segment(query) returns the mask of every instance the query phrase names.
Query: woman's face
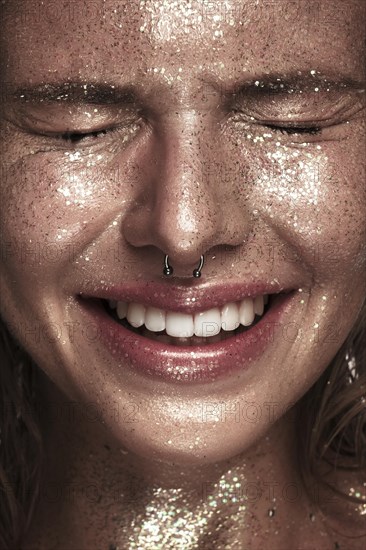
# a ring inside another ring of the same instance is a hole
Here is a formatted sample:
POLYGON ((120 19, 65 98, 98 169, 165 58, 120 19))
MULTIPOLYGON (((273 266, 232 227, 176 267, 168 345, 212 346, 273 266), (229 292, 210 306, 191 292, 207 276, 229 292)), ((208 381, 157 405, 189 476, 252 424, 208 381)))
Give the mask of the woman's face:
POLYGON ((269 1, 213 2, 111 1, 42 3, 22 0, 3 3, 4 25, 1 47, 1 69, 4 81, 1 109, 1 195, 2 213, 1 314, 12 331, 53 382, 88 414, 92 402, 110 435, 125 447, 143 456, 192 462, 215 461, 238 454, 266 433, 275 420, 304 394, 326 368, 354 324, 365 297, 365 83, 364 1, 269 1), (268 304, 258 323, 239 334, 184 341, 134 332, 120 325, 101 303, 107 299, 138 304, 163 308, 174 328, 174 312, 184 314, 184 323, 195 322, 210 334, 227 303, 239 303, 247 297, 280 294, 268 304), (205 260, 200 279, 191 277, 202 253, 205 260), (163 276, 164 254, 174 269, 173 277, 163 276), (215 308, 213 317, 197 314, 215 308))

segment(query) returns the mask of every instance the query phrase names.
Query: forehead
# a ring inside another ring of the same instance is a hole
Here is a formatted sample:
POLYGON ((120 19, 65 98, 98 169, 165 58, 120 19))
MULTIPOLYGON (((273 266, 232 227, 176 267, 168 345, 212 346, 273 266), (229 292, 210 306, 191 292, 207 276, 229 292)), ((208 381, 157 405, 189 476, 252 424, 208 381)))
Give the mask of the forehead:
POLYGON ((38 0, 6 0, 3 4, 3 31, 1 64, 7 80, 18 82, 33 82, 79 76, 89 81, 134 78, 144 74, 157 73, 169 84, 169 78, 211 72, 219 79, 237 79, 245 75, 249 77, 259 74, 279 74, 295 70, 342 71, 345 75, 363 77, 365 48, 364 42, 365 2, 361 0, 305 0, 214 0, 175 1, 169 0, 65 0, 57 2, 42 2, 38 0))

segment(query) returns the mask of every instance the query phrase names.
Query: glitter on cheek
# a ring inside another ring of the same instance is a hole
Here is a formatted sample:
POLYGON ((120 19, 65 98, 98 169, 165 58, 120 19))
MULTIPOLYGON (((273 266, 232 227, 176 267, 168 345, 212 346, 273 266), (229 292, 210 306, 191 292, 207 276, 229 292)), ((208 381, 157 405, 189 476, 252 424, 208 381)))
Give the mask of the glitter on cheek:
POLYGON ((270 162, 270 169, 266 169, 265 173, 260 176, 258 184, 261 189, 268 194, 276 197, 276 201, 298 203, 298 201, 305 205, 318 205, 319 197, 321 193, 321 183, 319 180, 319 173, 320 157, 309 154, 307 159, 302 154, 303 160, 298 160, 299 155, 299 151, 291 151, 291 149, 285 146, 279 145, 275 152, 267 152, 266 157, 270 162))
MULTIPOLYGON (((300 141, 300 137, 284 136, 276 136, 276 131, 271 132, 265 131, 259 135, 258 128, 254 126, 250 133, 244 135, 238 142, 245 150, 251 150, 256 160, 247 170, 244 179, 251 182, 253 195, 251 200, 257 211, 263 211, 272 219, 276 219, 281 226, 292 227, 294 234, 312 235, 316 236, 324 232, 325 217, 319 225, 319 216, 309 215, 309 211, 323 204, 327 207, 324 213, 329 211, 329 204, 334 202, 333 189, 329 184, 331 176, 331 165, 328 153, 323 150, 323 146, 312 142, 300 141), (250 145, 244 145, 245 140, 250 145)), ((246 182, 245 186, 248 195, 248 186, 246 182)))
POLYGON ((65 159, 60 166, 59 171, 61 175, 58 180, 59 185, 56 189, 57 193, 66 198, 66 206, 72 205, 84 208, 91 203, 96 200, 106 191, 106 183, 107 177, 104 173, 104 156, 99 153, 91 153, 87 154, 82 150, 78 151, 67 151, 64 153, 65 159))
MULTIPOLYGON (((359 513, 359 515, 364 516, 366 516, 366 491, 365 493, 361 493, 361 491, 351 487, 349 490, 349 496, 354 497, 355 497, 361 500, 362 502, 355 507, 355 511, 359 513)), ((365 489, 366 487, 366 482, 364 485, 365 489)))
MULTIPOLYGON (((67 184, 57 187, 57 192, 62 196, 66 198, 66 206, 72 205, 72 204, 83 208, 87 202, 93 194, 92 188, 85 183, 85 179, 77 174, 74 169, 68 172, 67 184)), ((73 153, 69 155, 70 162, 80 159, 80 152, 73 153)))

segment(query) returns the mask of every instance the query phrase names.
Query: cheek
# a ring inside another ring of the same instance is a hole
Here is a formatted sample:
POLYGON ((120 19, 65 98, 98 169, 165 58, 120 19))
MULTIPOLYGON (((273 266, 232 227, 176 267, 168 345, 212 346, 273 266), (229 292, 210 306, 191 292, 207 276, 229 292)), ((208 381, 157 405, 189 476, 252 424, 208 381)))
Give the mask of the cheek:
POLYGON ((63 192, 64 188, 58 176, 61 166, 55 167, 52 163, 40 162, 40 155, 37 154, 11 166, 5 175, 6 183, 6 190, 1 193, 6 213, 2 220, 1 230, 3 239, 7 247, 6 268, 12 271, 12 275, 19 276, 24 269, 31 268, 30 277, 35 273, 39 274, 41 267, 44 276, 48 270, 59 266, 67 255, 63 247, 70 240, 70 236, 74 233, 80 231, 82 224, 81 217, 84 206, 78 205, 79 218, 71 215, 70 202, 63 192))
POLYGON ((281 238, 281 245, 289 245, 288 259, 305 262, 322 282, 331 281, 340 278, 347 278, 354 269, 360 273, 365 269, 366 216, 365 161, 358 144, 348 144, 347 148, 339 144, 312 144, 304 151, 293 150, 285 146, 279 146, 276 151, 264 153, 261 168, 256 177, 253 194, 253 203, 261 204, 261 214, 281 238))
POLYGON ((1 232, 4 251, 3 256, 2 269, 22 284, 24 280, 24 269, 28 270, 28 282, 33 279, 35 283, 40 285, 57 276, 79 257, 82 259, 86 247, 108 226, 109 217, 113 218, 114 210, 105 206, 111 204, 119 193, 119 201, 114 204, 123 204, 120 188, 119 171, 96 154, 83 155, 67 153, 64 158, 60 158, 60 153, 38 153, 22 158, 3 171, 3 185, 0 192, 3 214, 1 221, 1 232))
MULTIPOLYGON (((366 232, 365 163, 358 143, 312 145, 305 147, 288 147, 281 143, 259 146, 248 141, 242 145, 246 155, 228 149, 223 170, 227 183, 235 190, 224 197, 225 202, 242 201, 244 211, 249 208, 260 215, 267 226, 271 226, 279 237, 280 246, 291 250, 292 259, 306 262, 321 279, 348 276, 353 266, 364 267, 365 259, 364 245, 366 232)), ((122 212, 128 210, 140 191, 150 185, 146 170, 151 159, 149 155, 144 156, 138 148, 114 159, 105 154, 77 152, 69 153, 38 153, 23 157, 5 170, 3 177, 5 183, 0 190, 3 209, 1 227, 5 258, 2 265, 13 278, 21 277, 25 267, 29 269, 29 278, 43 284, 59 273, 61 269, 77 259, 85 260, 85 251, 97 239, 109 226, 115 231, 114 221, 122 212)))

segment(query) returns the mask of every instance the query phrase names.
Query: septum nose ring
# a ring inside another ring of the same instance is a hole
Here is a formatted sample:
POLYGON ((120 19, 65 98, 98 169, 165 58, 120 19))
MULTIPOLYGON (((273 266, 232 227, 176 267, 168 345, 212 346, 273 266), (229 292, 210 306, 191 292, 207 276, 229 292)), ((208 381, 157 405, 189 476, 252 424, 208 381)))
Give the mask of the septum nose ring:
MULTIPOLYGON (((164 275, 169 276, 173 275, 173 267, 169 264, 168 255, 165 255, 164 262, 164 266, 163 271, 164 275)), ((193 277, 197 278, 201 277, 201 270, 204 264, 204 255, 201 255, 199 263, 199 266, 195 269, 193 271, 193 277)))

